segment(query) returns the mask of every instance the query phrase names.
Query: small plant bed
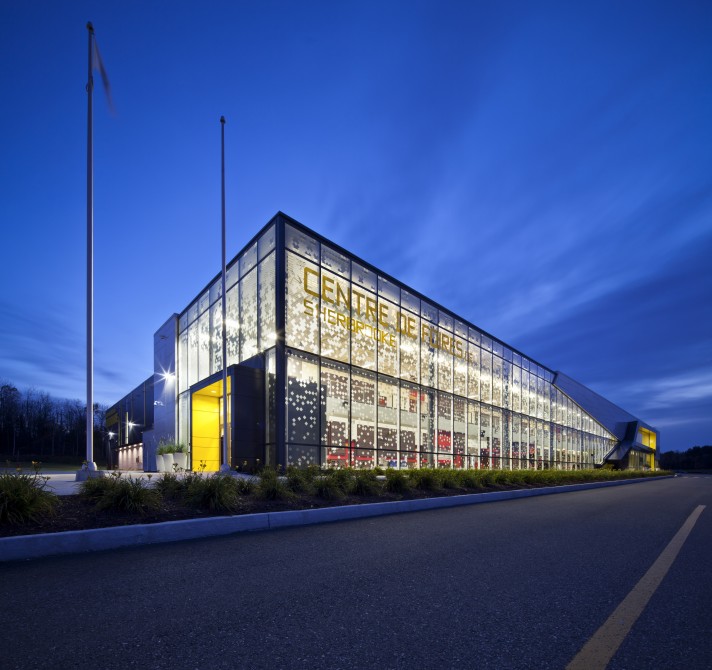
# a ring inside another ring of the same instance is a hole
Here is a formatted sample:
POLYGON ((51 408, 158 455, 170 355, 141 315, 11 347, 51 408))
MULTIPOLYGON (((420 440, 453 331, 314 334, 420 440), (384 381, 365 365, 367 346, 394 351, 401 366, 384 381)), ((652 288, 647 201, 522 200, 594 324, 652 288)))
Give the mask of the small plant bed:
POLYGON ((314 467, 306 470, 288 468, 284 476, 266 467, 261 476, 248 480, 229 475, 194 473, 168 473, 148 479, 136 479, 117 473, 83 482, 78 495, 56 496, 45 492, 46 480, 37 473, 34 478, 26 476, 19 484, 11 479, 21 475, 4 474, 0 490, 0 508, 8 511, 0 519, 0 537, 151 523, 216 516, 308 509, 347 505, 448 496, 496 491, 667 475, 672 473, 599 470, 561 471, 551 470, 475 470, 463 471, 439 469, 402 470, 323 470, 314 467), (32 503, 35 499, 43 501, 28 513, 28 499, 32 503), (10 513, 17 505, 23 514, 10 513), (32 488, 38 488, 42 495, 36 496, 32 488))

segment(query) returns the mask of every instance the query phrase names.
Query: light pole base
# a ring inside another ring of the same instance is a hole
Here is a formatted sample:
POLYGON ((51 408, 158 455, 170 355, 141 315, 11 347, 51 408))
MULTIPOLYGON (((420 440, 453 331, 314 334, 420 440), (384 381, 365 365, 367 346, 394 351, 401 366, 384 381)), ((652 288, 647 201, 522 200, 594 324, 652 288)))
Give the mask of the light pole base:
POLYGON ((233 470, 232 469, 228 464, 223 463, 220 467, 220 472, 223 473, 229 473, 233 470))
POLYGON ((75 475, 75 481, 85 481, 91 478, 102 478, 106 475, 106 471, 98 470, 96 464, 97 463, 92 462, 87 464, 86 468, 83 468, 77 471, 75 475))

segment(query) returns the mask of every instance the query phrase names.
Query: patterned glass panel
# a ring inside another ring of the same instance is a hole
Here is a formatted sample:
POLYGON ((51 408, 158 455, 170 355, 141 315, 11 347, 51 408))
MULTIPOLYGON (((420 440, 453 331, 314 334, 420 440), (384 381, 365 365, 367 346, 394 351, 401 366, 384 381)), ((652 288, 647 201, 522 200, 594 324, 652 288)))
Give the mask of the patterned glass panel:
POLYGON ((260 262, 258 268, 259 315, 259 350, 263 351, 275 345, 276 341, 276 311, 275 254, 271 254, 260 262))
POLYGON ((180 334, 178 342, 178 389, 180 394, 188 389, 188 330, 184 329, 180 334))
POLYGON ((204 379, 210 375, 210 316, 208 311, 200 315, 198 320, 199 336, 198 365, 198 379, 204 379))
POLYGON ((258 261, 262 261, 269 253, 275 249, 276 243, 276 233, 275 226, 271 225, 261 236, 258 241, 258 261))
POLYGON ((240 347, 241 351, 241 360, 245 360, 253 356, 258 352, 257 313, 257 271, 254 267, 253 270, 243 277, 240 283, 240 321, 241 327, 240 331, 241 339, 240 347))
POLYGON ((378 326, 379 334, 377 347, 378 357, 378 372, 395 377, 398 377, 398 335, 397 331, 398 321, 398 310, 397 306, 382 298, 378 298, 378 326))
POLYGON ((319 444, 319 416, 320 412, 319 389, 319 369, 316 359, 297 352, 289 351, 287 363, 287 441, 299 444, 319 444))
POLYGON ((211 374, 222 370, 222 301, 218 300, 210 309, 211 315, 211 374))
POLYGON ((326 447, 325 458, 327 465, 342 467, 351 465, 351 459, 349 431, 349 402, 350 396, 349 371, 347 367, 328 362, 322 362, 321 371, 321 443, 326 447))
POLYGON ((321 248, 321 265, 332 272, 340 275, 350 281, 351 263, 349 258, 322 243, 321 248))
POLYGON ((287 224, 285 228, 286 242, 286 248, 303 256, 316 263, 320 263, 320 246, 318 241, 287 224))
POLYGON ((227 291, 226 317, 227 361, 228 366, 238 363, 240 359, 239 352, 239 345, 240 341, 239 334, 240 329, 239 316, 239 285, 236 285, 227 291))
POLYGON ((349 363, 350 319, 350 286, 347 281, 328 270, 321 268, 321 291, 322 307, 321 330, 321 355, 349 363))
POLYGON ((255 242, 246 250, 240 258, 240 277, 242 278, 246 276, 250 271, 256 267, 257 263, 257 243, 255 242))
POLYGON ((287 344, 315 353, 319 353, 320 281, 318 266, 292 253, 287 253, 286 340, 287 344))
POLYGON ((198 381, 198 357, 199 345, 198 324, 196 320, 188 326, 188 386, 191 386, 198 381))
POLYGON ((351 380, 351 446, 354 451, 353 459, 355 467, 369 468, 375 466, 376 426, 376 377, 374 373, 353 370, 351 380))

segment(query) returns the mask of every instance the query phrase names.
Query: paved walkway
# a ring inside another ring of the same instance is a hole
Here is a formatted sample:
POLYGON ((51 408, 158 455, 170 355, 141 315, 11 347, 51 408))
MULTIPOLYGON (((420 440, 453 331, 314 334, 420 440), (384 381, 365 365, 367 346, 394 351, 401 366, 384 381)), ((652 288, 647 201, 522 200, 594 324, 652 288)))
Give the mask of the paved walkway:
MULTIPOLYGON (((78 493, 81 482, 76 481, 76 472, 58 472, 50 470, 46 471, 42 470, 40 474, 49 478, 47 484, 48 489, 58 495, 70 495, 78 493)), ((138 471, 121 471, 122 477, 127 477, 147 479, 149 474, 153 478, 159 477, 159 473, 149 473, 138 471)))

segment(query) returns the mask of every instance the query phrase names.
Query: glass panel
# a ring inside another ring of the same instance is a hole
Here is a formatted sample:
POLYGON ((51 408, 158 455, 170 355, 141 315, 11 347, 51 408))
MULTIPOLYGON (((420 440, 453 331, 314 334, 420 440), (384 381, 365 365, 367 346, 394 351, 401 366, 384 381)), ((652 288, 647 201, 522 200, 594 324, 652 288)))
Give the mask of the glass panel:
POLYGON ((188 331, 187 329, 180 332, 178 343, 178 389, 180 393, 188 389, 188 331))
POLYGON ((502 425, 502 411, 499 409, 493 409, 491 415, 492 450, 492 468, 497 469, 501 469, 506 468, 506 464, 503 460, 503 447, 502 440, 503 436, 502 425))
POLYGON ((375 466, 376 422, 376 378, 374 373, 353 370, 351 382, 351 446, 353 450, 354 467, 369 468, 375 466))
POLYGON ((492 360, 492 404, 502 407, 502 359, 497 356, 493 355, 492 360))
POLYGON ((398 307, 394 304, 378 297, 378 369, 380 373, 387 374, 394 377, 398 376, 398 339, 397 335, 398 315, 398 307))
POLYGON ((412 315, 406 312, 401 312, 400 317, 400 374, 401 378, 416 382, 419 382, 419 369, 420 355, 418 343, 420 328, 420 318, 412 315))
POLYGON ((319 270, 317 266, 292 253, 287 253, 286 340, 287 344, 319 354, 319 335, 320 287, 319 270))
POLYGON ((491 463, 491 416, 489 408, 481 406, 480 411, 480 467, 485 468, 491 468, 491 463))
POLYGON ((480 437, 479 416, 479 403, 470 401, 467 404, 467 468, 479 468, 480 437))
POLYGON ((240 331, 241 340, 240 344, 241 360, 245 360, 255 355, 258 351, 257 322, 257 270, 255 268, 240 280, 240 322, 241 326, 240 331))
POLYGON ((467 467, 465 446, 466 448, 466 419, 467 401, 463 398, 453 396, 453 430, 452 434, 453 440, 453 467, 458 469, 467 467))
POLYGON ((221 297, 222 293, 222 279, 220 276, 211 286, 209 290, 210 295, 209 298, 210 305, 212 305, 221 297))
POLYGON ((210 374, 210 316, 208 312, 201 314, 198 321, 199 327, 198 375, 201 380, 207 378, 210 374))
POLYGON ((245 277, 250 271, 256 267, 257 263, 257 243, 255 242, 246 250, 240 258, 240 278, 245 277))
POLYGON ((263 351, 275 345, 276 341, 276 309, 275 254, 271 254, 261 262, 258 267, 259 316, 259 350, 263 351))
POLYGON ((436 449, 435 440, 436 417, 435 414, 435 392, 427 390, 421 390, 420 397, 420 437, 421 459, 421 466, 428 466, 433 467, 435 463, 434 453, 436 449))
POLYGON ((437 368, 436 349, 430 345, 431 339, 431 334, 436 332, 434 327, 423 321, 421 325, 420 359, 421 379, 421 385, 432 387, 436 387, 437 383, 437 368))
POLYGON ((287 440, 299 444, 319 444, 319 415, 320 411, 319 394, 319 373, 316 359, 297 352, 288 351, 287 368, 287 440))
POLYGON ((333 272, 339 274, 349 280, 350 278, 351 264, 349 258, 329 247, 323 244, 321 246, 321 265, 333 272))
POLYGON ((513 366, 510 373, 511 377, 511 401, 510 405, 514 411, 519 412, 521 407, 520 401, 521 397, 521 371, 519 367, 513 366))
POLYGON ((228 290, 238 282, 239 278, 239 260, 235 260, 232 265, 227 267, 226 274, 226 290, 228 290))
POLYGON ((271 251, 275 249, 276 243, 276 235, 275 226, 273 223, 261 236, 258 241, 258 261, 262 261, 271 251))
POLYGON ((378 427, 377 431, 378 463, 381 467, 398 467, 398 421, 399 389, 396 382, 378 377, 378 396, 377 400, 378 410, 378 427))
POLYGON ((375 295, 354 286, 352 291, 351 308, 352 328, 351 343, 352 347, 351 354, 353 364, 364 368, 375 369, 376 365, 377 334, 375 330, 377 326, 377 299, 375 295))
POLYGON ((188 309, 188 324, 189 324, 196 320, 198 315, 198 304, 196 300, 188 309))
POLYGON ((198 334, 199 330, 197 321, 190 324, 188 328, 188 386, 191 386, 198 381, 198 364, 199 338, 198 334))
POLYGON ((201 315, 208 309, 210 303, 210 299, 209 290, 206 290, 203 294, 199 299, 198 304, 198 314, 201 315))
POLYGON ((321 355, 349 363, 350 321, 350 289, 349 282, 325 269, 321 269, 321 288, 322 308, 321 331, 321 355))
POLYGON ((286 245, 287 249, 295 252, 317 263, 320 261, 320 247, 318 241, 287 224, 285 227, 286 245))
POLYGON ((349 434, 349 401, 350 397, 349 382, 349 372, 347 367, 328 362, 322 362, 321 373, 321 443, 326 447, 325 454, 325 465, 342 467, 351 466, 351 456, 349 434))
POLYGON ((487 403, 491 402, 492 365, 492 355, 490 352, 483 349, 481 353, 480 387, 481 391, 481 400, 487 403))
POLYGON ((438 310, 433 306, 421 299, 421 317, 425 318, 433 323, 438 323, 438 310))
POLYGON ((384 277, 379 275, 378 280, 378 292, 379 296, 386 299, 394 304, 399 305, 400 297, 400 288, 390 280, 384 277))
POLYGON ((417 387, 406 384, 402 384, 400 391, 400 438, 401 460, 401 468, 405 464, 406 467, 416 467, 418 463, 417 447, 419 426, 418 420, 419 414, 419 392, 417 387))
POLYGON ((440 310, 439 313, 438 322, 441 328, 451 332, 453 331, 454 322, 452 317, 448 314, 440 310))
POLYGON ((454 380, 453 389, 455 394, 462 396, 467 396, 467 365, 466 360, 458 357, 454 357, 453 382, 454 380))
POLYGON ((480 398, 480 348, 476 345, 472 343, 468 343, 467 365, 468 371, 468 398, 477 400, 480 398))
POLYGON ((452 397, 448 394, 440 392, 437 396, 437 414, 438 418, 437 429, 437 442, 438 452, 437 461, 438 467, 452 467, 452 397))
POLYGON ((179 332, 183 332, 187 327, 188 321, 187 315, 187 311, 180 316, 179 321, 179 332))
POLYGON ((377 293, 377 277, 374 272, 355 261, 352 261, 352 281, 358 284, 370 292, 377 293))
POLYGON ((401 289, 401 306, 417 315, 421 314, 420 313, 420 299, 410 293, 404 289, 401 289))
POLYGON ((220 300, 210 307, 211 319, 211 324, 210 328, 211 332, 211 374, 216 372, 222 370, 222 301, 220 300))
POLYGON ((227 290, 226 319, 227 361, 228 366, 238 363, 240 361, 239 350, 239 345, 240 341, 239 334, 240 329, 239 324, 239 285, 227 290))

